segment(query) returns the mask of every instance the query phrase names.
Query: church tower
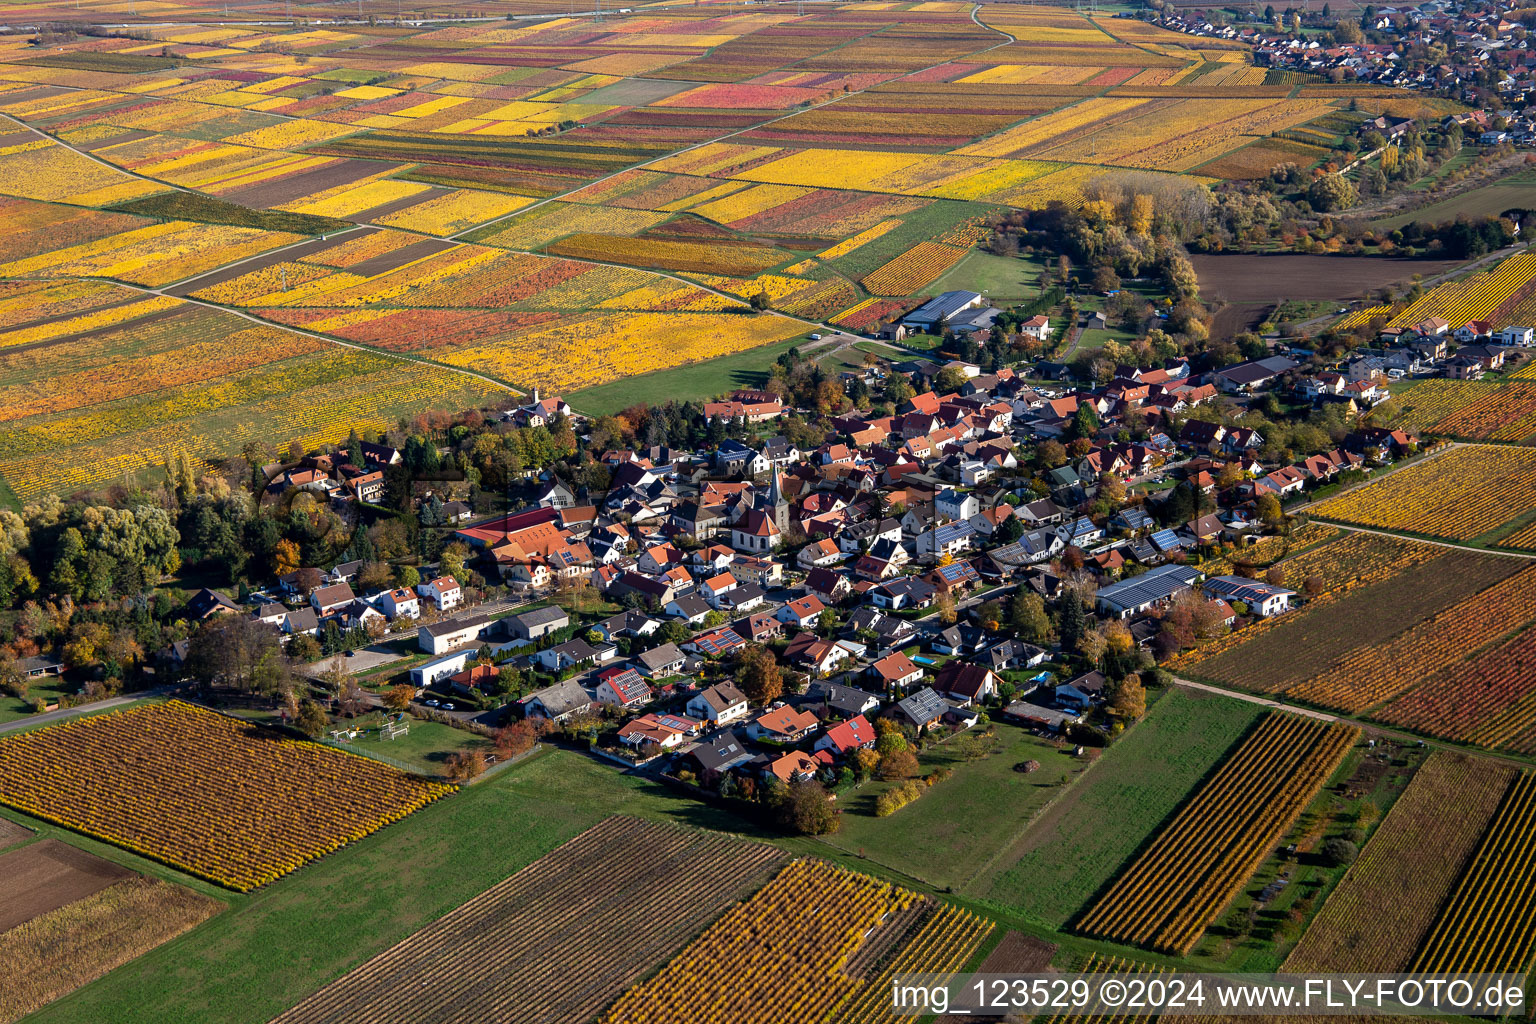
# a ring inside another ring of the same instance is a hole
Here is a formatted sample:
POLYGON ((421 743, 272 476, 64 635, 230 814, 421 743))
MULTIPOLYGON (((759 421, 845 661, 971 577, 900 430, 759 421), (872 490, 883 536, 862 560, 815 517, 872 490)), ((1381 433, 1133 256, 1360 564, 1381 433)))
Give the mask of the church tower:
POLYGON ((790 511, 789 504, 783 493, 780 471, 776 465, 772 471, 767 503, 770 508, 765 509, 771 516, 781 535, 788 531, 790 519, 790 511))

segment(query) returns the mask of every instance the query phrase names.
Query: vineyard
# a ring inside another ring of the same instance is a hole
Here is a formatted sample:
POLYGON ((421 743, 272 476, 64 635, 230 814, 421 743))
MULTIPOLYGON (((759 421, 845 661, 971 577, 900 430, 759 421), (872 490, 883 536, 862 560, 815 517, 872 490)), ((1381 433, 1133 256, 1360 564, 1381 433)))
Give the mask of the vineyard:
POLYGON ((992 931, 992 924, 958 907, 944 904, 933 908, 920 928, 879 973, 870 978, 864 988, 831 1018, 837 1024, 895 1024, 908 1018, 895 1014, 890 995, 892 978, 916 972, 938 973, 963 971, 970 959, 992 931))
MULTIPOLYGON (((1111 974, 1123 977, 1140 976, 1149 979, 1171 973, 1169 969, 1142 964, 1126 958, 1092 954, 1081 967, 1081 974, 1111 974)), ((1127 1024, 1145 1019, 1142 1015, 1128 1010, 1113 1010, 1107 1008, 1100 1012, 1055 1014, 1035 1018, 1045 1024, 1127 1024)))
POLYGON ((1536 945, 1536 774, 1521 772, 1513 782, 1469 866, 1410 969, 1415 972, 1526 972, 1536 945))
POLYGON ((1259 692, 1277 692, 1331 667, 1359 644, 1359 637, 1400 632, 1416 616, 1427 616, 1495 582, 1519 568, 1511 559, 1480 556, 1452 560, 1444 548, 1377 534, 1353 533, 1278 564, 1288 587, 1299 591, 1320 587, 1322 592, 1289 614, 1264 619, 1197 647, 1172 660, 1172 665, 1259 692))
POLYGON ((426 1024, 433 1021, 523 1019, 584 1024, 633 979, 656 963, 784 860, 774 847, 687 828, 612 816, 384 952, 278 1017, 273 1024, 303 1024, 310 1021, 426 1024))
POLYGON ((1354 727, 1272 712, 1229 757, 1075 925, 1077 931, 1090 937, 1142 946, 1173 955, 1186 955, 1325 783, 1360 733, 1354 727))
POLYGON ((1393 473, 1366 486, 1344 492, 1317 505, 1312 512, 1321 518, 1462 540, 1469 540, 1536 508, 1536 449, 1481 445, 1460 446, 1393 473))
POLYGON ((1456 328, 1473 319, 1484 319, 1493 315, 1500 307, 1525 293, 1536 279, 1536 253, 1522 252, 1502 261, 1492 269, 1442 284, 1430 290, 1392 317, 1387 325, 1395 327, 1412 326, 1429 317, 1440 317, 1456 328))
POLYGON ((1285 691, 1288 696, 1355 714, 1392 697, 1445 666, 1454 664, 1516 624, 1536 620, 1536 567, 1530 567, 1444 609, 1393 637, 1356 649, 1325 672, 1285 691))
MULTIPOLYGON (((1536 630, 1527 628, 1513 637, 1463 661, 1432 674, 1421 672, 1415 676, 1418 686, 1372 715, 1377 720, 1432 736, 1525 754, 1536 752, 1536 630)), ((1510 622, 1491 613, 1485 617, 1505 627, 1510 622)))
POLYGON ((840 1024, 892 1020, 888 982, 894 971, 954 970, 965 963, 991 930, 991 925, 953 907, 930 907, 923 897, 817 860, 803 859, 793 862, 752 898, 725 914, 653 978, 624 993, 601 1019, 604 1024, 669 1024, 682 1018, 768 1024, 821 1017, 841 1005, 840 1024), (866 944, 888 942, 893 953, 885 968, 866 981, 847 973, 875 953, 866 944), (927 917, 915 931, 906 927, 914 917, 927 917))
POLYGON ((405 774, 382 763, 314 743, 296 741, 191 704, 171 701, 93 716, 0 738, 0 803, 125 848, 240 892, 252 890, 412 813, 453 789, 405 774))
MULTIPOLYGON (((331 378, 346 406, 326 418, 303 387, 248 400, 227 388, 216 410, 201 405, 195 382, 141 420, 132 404, 100 413, 120 425, 30 418, 0 440, 0 473, 23 498, 99 485, 162 462, 172 443, 210 461, 255 440, 279 445, 392 426, 405 411, 488 406, 516 388, 571 391, 787 340, 832 322, 863 330, 916 305, 988 235, 988 222, 1007 207, 1081 206, 1087 192, 1124 174, 1157 189, 1213 180, 1200 167, 1255 178, 1284 163, 1310 164, 1326 150, 1277 136, 1331 115, 1352 125, 1347 92, 1308 92, 1270 81, 1244 49, 1115 19, 942 2, 784 10, 658 5, 588 26, 580 19, 483 25, 197 27, 173 24, 177 2, 143 36, 82 36, 9 53, 1 66, 0 213, 7 240, 0 283, 27 284, 0 318, 9 345, 58 344, 38 392, 76 395, 67 348, 99 329, 138 331, 160 318, 195 320, 176 296, 239 309, 272 324, 277 347, 309 346, 274 373, 283 381, 337 366, 335 340, 378 348, 377 361, 331 378), (95 282, 169 289, 135 310, 83 305, 76 318, 36 287, 47 280, 67 291, 95 282), (728 280, 696 289, 677 274, 728 280), (762 294, 772 308, 751 316, 747 303, 762 294)), ((122 14, 89 0, 59 13, 71 20, 122 14)), ((517 10, 557 11, 551 0, 522 0, 517 10)), ((147 367, 128 381, 130 395, 155 378, 147 367)))
POLYGON ((1337 886, 1283 966, 1285 972, 1404 972, 1421 944, 1447 894, 1463 870, 1515 772, 1510 768, 1444 752, 1431 755, 1375 832, 1354 865, 1337 886))

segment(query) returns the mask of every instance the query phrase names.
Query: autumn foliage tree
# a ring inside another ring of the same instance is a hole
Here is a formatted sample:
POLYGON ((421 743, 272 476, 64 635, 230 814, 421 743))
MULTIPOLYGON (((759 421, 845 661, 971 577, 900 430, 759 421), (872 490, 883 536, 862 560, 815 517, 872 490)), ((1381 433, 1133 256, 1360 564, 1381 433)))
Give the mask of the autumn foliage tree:
POLYGON ((776 793, 772 806, 778 824, 787 831, 805 835, 823 835, 837 832, 840 823, 824 787, 816 780, 797 780, 776 793))
POLYGON ((765 704, 777 699, 782 695, 784 687, 781 670, 773 653, 765 647, 753 646, 744 650, 738 661, 738 685, 744 695, 754 703, 765 704))

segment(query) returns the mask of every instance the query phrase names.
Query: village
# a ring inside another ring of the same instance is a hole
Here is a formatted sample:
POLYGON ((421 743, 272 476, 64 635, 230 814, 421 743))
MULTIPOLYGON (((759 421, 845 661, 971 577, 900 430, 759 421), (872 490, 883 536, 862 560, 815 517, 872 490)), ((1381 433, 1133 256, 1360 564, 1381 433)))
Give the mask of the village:
MULTIPOLYGON (((413 713, 485 731, 522 720, 623 768, 737 798, 812 780, 833 791, 877 774, 890 733, 918 746, 1002 721, 1079 749, 1110 743, 1142 713, 1150 686, 1171 681, 1159 663, 1199 643, 1289 611, 1313 596, 1262 566, 1308 545, 1307 504, 1423 454, 1412 432, 1366 426, 1361 419, 1404 377, 1478 377, 1530 348, 1531 328, 1429 319, 1324 370, 1300 348, 1200 374, 1181 358, 1158 366, 1122 366, 1097 387, 1058 379, 1066 368, 1042 362, 1028 381, 1014 369, 922 360, 862 371, 870 386, 905 397, 886 416, 832 416, 824 444, 803 450, 778 431, 787 418, 809 416, 769 390, 739 390, 703 407, 712 424, 729 434, 713 447, 592 450, 609 484, 599 493, 547 472, 525 474, 523 507, 487 516, 445 493, 421 492, 415 513, 449 539, 452 558, 382 585, 360 583, 361 561, 292 571, 243 605, 212 590, 194 600, 203 612, 253 616, 337 671, 371 670, 376 640, 416 637, 408 674, 413 713), (1247 406, 1275 399, 1349 426, 1335 440, 1280 462, 1261 430, 1232 424, 1247 406)), ((354 441, 271 472, 268 494, 309 490, 340 508, 368 500, 404 455, 385 444, 354 441)), ((977 293, 946 293, 910 314, 901 328, 985 331, 995 313, 977 293)), ((507 430, 568 423, 592 432, 560 397, 533 397, 501 414, 507 430)))

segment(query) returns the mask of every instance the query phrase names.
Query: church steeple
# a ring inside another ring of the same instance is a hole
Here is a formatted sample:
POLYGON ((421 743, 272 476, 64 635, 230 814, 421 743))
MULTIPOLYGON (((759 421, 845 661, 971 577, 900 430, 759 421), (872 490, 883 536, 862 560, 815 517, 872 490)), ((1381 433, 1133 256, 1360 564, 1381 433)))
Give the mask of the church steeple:
POLYGON ((774 465, 771 474, 771 479, 767 502, 771 509, 770 513, 777 528, 782 533, 787 531, 789 524, 789 504, 783 493, 780 469, 774 465))

